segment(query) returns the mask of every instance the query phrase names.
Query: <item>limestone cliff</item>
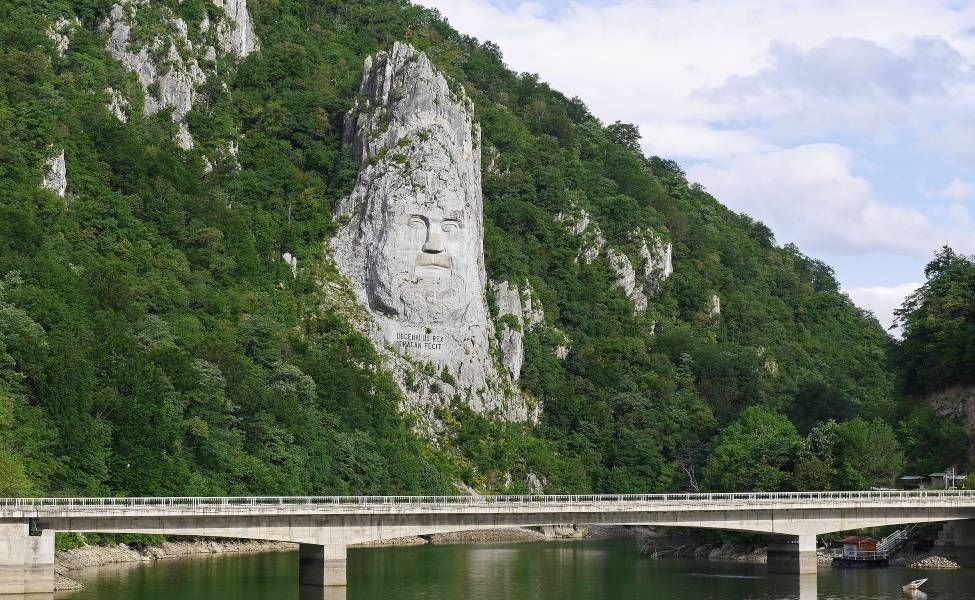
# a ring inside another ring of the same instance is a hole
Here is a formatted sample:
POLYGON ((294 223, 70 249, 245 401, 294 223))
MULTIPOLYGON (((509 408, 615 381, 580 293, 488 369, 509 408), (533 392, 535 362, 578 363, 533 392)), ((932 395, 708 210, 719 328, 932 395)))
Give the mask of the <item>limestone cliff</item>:
POLYGON ((44 175, 40 186, 56 194, 61 198, 65 197, 68 182, 67 181, 65 154, 62 149, 60 152, 50 157, 46 162, 44 166, 44 175))
MULTIPOLYGON (((213 0, 214 5, 223 10, 223 16, 214 26, 207 17, 193 27, 182 19, 177 17, 166 7, 152 6, 148 0, 121 0, 112 7, 109 17, 100 28, 109 35, 105 49, 129 70, 136 74, 145 92, 143 114, 150 115, 172 108, 172 119, 178 128, 176 142, 185 150, 193 149, 194 143, 185 118, 192 109, 197 97, 197 90, 208 78, 204 67, 212 68, 217 60, 224 57, 242 58, 259 47, 245 0, 213 0), (153 35, 148 41, 135 34, 140 26, 142 13, 155 10, 162 14, 158 19, 149 18, 153 35)), ((125 121, 125 112, 118 108, 125 100, 116 92, 110 92, 112 97, 108 106, 120 121, 125 121)))
POLYGON ((423 53, 406 44, 396 43, 391 50, 366 58, 360 90, 361 99, 345 118, 345 136, 360 166, 354 189, 336 208, 337 218, 347 222, 330 242, 339 270, 350 282, 359 304, 369 312, 363 329, 384 352, 415 413, 428 414, 457 395, 474 410, 513 420, 530 419, 533 412, 512 383, 511 375, 498 363, 494 332, 485 297, 487 281, 483 255, 483 219, 480 164, 480 130, 473 116, 473 105, 461 86, 451 86, 423 53), (440 381, 422 378, 432 372, 440 381))
POLYGON ((606 264, 616 275, 615 284, 633 301, 635 312, 643 312, 649 307, 649 297, 659 294, 662 290, 664 282, 673 274, 673 246, 654 231, 635 230, 630 235, 630 242, 638 246, 638 257, 633 259, 620 249, 607 246, 607 242, 597 222, 585 209, 574 207, 571 212, 558 214, 557 219, 565 225, 571 233, 582 241, 575 261, 589 264, 602 254, 606 264), (638 267, 642 260, 642 277, 638 277, 635 261, 638 267))
POLYGON ((642 288, 638 283, 635 270, 629 258, 623 253, 612 248, 609 248, 606 253, 606 261, 608 266, 615 272, 617 277, 616 284, 633 302, 636 311, 641 312, 645 310, 648 306, 648 299, 642 288))
POLYGON ((54 42, 56 51, 59 57, 64 57, 70 45, 70 39, 73 32, 76 28, 80 27, 80 21, 76 18, 70 18, 60 17, 50 26, 46 33, 49 38, 54 42))
POLYGON ((504 364, 513 380, 519 380, 524 360, 524 344, 523 340, 525 332, 544 323, 544 311, 541 305, 533 296, 531 286, 526 283, 522 291, 516 286, 506 281, 490 283, 498 313, 500 347, 504 364))

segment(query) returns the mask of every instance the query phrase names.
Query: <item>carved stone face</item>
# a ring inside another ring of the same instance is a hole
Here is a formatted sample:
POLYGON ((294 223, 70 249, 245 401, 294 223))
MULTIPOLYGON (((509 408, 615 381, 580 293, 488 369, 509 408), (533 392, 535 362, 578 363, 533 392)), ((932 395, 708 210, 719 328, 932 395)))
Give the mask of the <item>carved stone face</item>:
POLYGON ((463 325, 467 311, 473 299, 480 297, 481 292, 477 269, 481 249, 480 238, 471 224, 470 208, 461 194, 452 193, 437 197, 407 187, 413 193, 391 193, 383 203, 384 226, 371 258, 367 279, 370 304, 373 308, 400 321, 417 325, 439 324, 458 326, 463 325))

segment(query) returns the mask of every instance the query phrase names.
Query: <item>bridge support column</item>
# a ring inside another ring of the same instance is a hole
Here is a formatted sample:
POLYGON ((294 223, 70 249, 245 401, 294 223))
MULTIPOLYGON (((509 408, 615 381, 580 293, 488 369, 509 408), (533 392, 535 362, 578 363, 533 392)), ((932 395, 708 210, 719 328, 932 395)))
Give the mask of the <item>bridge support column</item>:
POLYGON ((801 535, 799 536, 784 536, 768 542, 767 561, 769 572, 797 574, 816 574, 818 565, 816 551, 816 535, 801 535))
POLYGON ((50 594, 54 592, 55 571, 54 566, 55 553, 54 544, 54 531, 44 530, 33 536, 29 534, 29 524, 25 522, 0 522, 0 594, 50 594))
POLYGON ((963 520, 947 523, 945 527, 951 539, 950 546, 946 548, 959 564, 964 567, 975 567, 975 520, 963 520))
POLYGON ((327 546, 301 543, 299 547, 299 586, 319 587, 330 586, 343 587, 347 585, 346 562, 347 550, 344 545, 331 545, 327 546))

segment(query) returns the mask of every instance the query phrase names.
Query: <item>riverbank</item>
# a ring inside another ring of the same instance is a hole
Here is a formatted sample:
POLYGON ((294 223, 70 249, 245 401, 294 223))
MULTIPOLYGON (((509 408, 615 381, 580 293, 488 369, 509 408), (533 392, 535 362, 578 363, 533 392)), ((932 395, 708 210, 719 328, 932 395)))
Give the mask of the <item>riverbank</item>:
POLYGON ((58 552, 55 560, 56 582, 55 587, 56 591, 63 591, 80 589, 84 586, 70 577, 70 572, 122 563, 147 562, 217 554, 231 554, 286 551, 292 551, 297 548, 297 544, 248 540, 229 540, 202 539, 166 541, 158 545, 141 547, 122 544, 107 546, 87 545, 72 549, 58 552))
MULTIPOLYGON (((56 591, 83 589, 83 585, 70 577, 70 572, 116 564, 184 558, 204 555, 285 551, 294 551, 298 544, 244 540, 201 539, 168 541, 158 545, 140 546, 121 544, 106 546, 88 545, 69 550, 59 551, 56 557, 56 591)), ((640 528, 560 525, 535 528, 520 528, 488 529, 404 537, 375 542, 352 545, 356 548, 393 547, 405 547, 421 545, 476 544, 516 543, 589 539, 635 538, 640 528)))
MULTIPOLYGON (((700 538, 667 535, 652 527, 628 526, 568 526, 525 528, 489 529, 406 537, 358 545, 352 547, 404 547, 421 545, 488 544, 580 540, 634 539, 643 554, 653 559, 666 558, 707 560, 762 564, 768 562, 764 543, 701 542, 700 538)), ((195 557, 205 555, 294 551, 298 544, 244 540, 200 539, 167 541, 158 545, 142 546, 120 544, 109 546, 90 545, 58 552, 56 558, 56 590, 61 591, 80 589, 84 586, 69 576, 74 571, 123 563, 132 563, 195 557)), ((890 565, 922 569, 956 569, 960 566, 948 557, 931 553, 913 554, 893 558, 890 565)), ((817 556, 820 566, 829 566, 833 560, 830 554, 821 551, 817 556)))
POLYGON ((894 557, 890 561, 890 566, 903 566, 911 568, 926 569, 958 569, 962 567, 951 558, 939 554, 931 553, 921 553, 894 557))
MULTIPOLYGON (((741 543, 707 541, 691 536, 676 536, 650 528, 643 528, 643 535, 639 538, 640 552, 652 558, 701 559, 715 561, 728 561, 763 564, 767 563, 767 548, 765 542, 741 543)), ((957 569, 962 567, 950 557, 934 552, 904 552, 891 558, 889 562, 890 566, 918 569, 957 569)), ((832 566, 834 555, 832 551, 821 550, 817 552, 817 563, 821 566, 832 566)))

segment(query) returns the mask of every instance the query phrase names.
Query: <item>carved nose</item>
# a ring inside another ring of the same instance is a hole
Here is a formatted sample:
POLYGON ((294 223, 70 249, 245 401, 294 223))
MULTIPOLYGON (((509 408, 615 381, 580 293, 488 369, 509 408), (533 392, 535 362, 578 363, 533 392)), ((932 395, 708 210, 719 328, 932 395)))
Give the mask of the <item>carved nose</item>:
POLYGON ((426 241, 422 248, 422 252, 434 254, 442 253, 444 250, 439 233, 433 230, 430 230, 426 241))

